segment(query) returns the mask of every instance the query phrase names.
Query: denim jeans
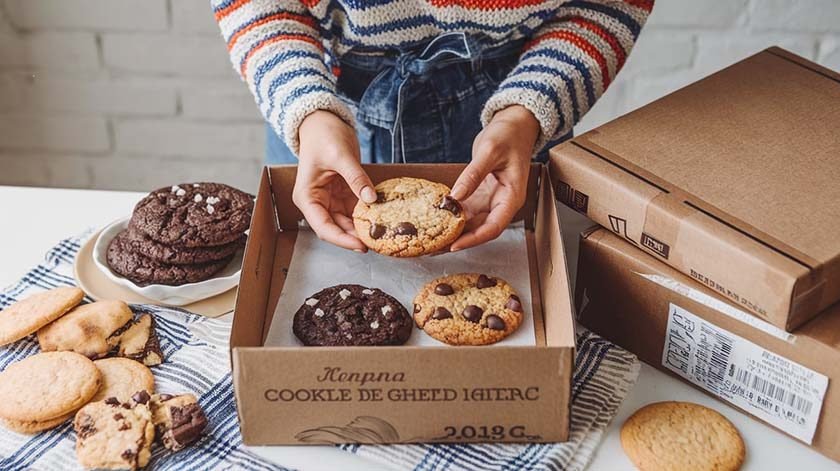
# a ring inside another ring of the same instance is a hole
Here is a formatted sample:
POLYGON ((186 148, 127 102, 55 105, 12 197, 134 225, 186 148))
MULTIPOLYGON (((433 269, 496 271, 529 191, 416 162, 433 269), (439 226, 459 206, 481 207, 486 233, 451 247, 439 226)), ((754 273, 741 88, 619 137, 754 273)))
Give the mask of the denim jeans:
MULTIPOLYGON (((421 49, 381 55, 346 54, 341 59, 341 74, 337 82, 339 94, 355 112, 362 159, 364 163, 419 163, 466 162, 470 160, 473 140, 481 130, 480 113, 484 104, 516 64, 522 45, 521 41, 507 43, 500 46, 489 46, 483 38, 460 33, 447 33, 432 40, 421 49)), ((296 157, 268 125, 266 159, 269 164, 296 163, 296 157)), ((548 154, 544 150, 536 157, 543 162, 548 154)))

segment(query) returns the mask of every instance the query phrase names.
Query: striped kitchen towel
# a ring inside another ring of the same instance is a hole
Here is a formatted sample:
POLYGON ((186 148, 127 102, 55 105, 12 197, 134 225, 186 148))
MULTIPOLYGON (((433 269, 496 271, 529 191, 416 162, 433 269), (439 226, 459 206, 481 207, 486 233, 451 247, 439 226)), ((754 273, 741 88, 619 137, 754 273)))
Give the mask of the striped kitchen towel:
MULTIPOLYGON (((562 444, 391 445, 387 446, 361 445, 341 445, 342 449, 398 469, 432 470, 437 469, 463 470, 484 469, 583 469, 591 457, 606 427, 638 375, 639 363, 633 355, 591 333, 585 332, 578 335, 578 350, 574 377, 570 441, 562 444)), ((172 393, 189 391, 195 393, 208 417, 209 423, 206 436, 196 444, 175 454, 157 446, 147 469, 184 470, 234 469, 239 470, 282 470, 287 469, 256 456, 243 447, 235 409, 227 343, 230 329, 230 322, 195 315, 183 310, 146 305, 133 305, 133 310, 153 313, 157 321, 158 333, 167 362, 153 368, 158 391, 172 393)), ((35 436, 22 435, 0 428, 0 470, 80 470, 75 458, 75 439, 70 422, 35 436)), ((44 262, 28 272, 21 280, 0 293, 0 309, 39 291, 55 287, 75 284, 72 273, 73 260, 86 234, 63 241, 48 252, 44 262)), ((0 371, 12 363, 38 352, 38 345, 34 335, 8 346, 0 347, 0 371)))

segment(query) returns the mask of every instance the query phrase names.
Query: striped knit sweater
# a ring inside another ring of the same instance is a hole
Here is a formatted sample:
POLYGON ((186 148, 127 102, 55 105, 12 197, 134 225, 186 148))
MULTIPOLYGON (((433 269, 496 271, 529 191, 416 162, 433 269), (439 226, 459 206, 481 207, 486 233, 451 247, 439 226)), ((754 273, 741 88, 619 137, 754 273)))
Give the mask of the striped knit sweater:
POLYGON ((329 110, 353 125, 353 114, 336 95, 336 82, 341 56, 351 50, 375 53, 404 48, 427 41, 443 33, 457 31, 484 35, 499 43, 524 38, 528 40, 517 65, 485 105, 480 117, 485 126, 497 111, 514 104, 524 105, 538 118, 542 131, 537 148, 552 139, 566 134, 605 91, 624 63, 653 5, 654 0, 228 0, 210 0, 229 51, 234 68, 248 85, 265 118, 294 152, 298 154, 298 128, 305 117, 315 110, 329 110))

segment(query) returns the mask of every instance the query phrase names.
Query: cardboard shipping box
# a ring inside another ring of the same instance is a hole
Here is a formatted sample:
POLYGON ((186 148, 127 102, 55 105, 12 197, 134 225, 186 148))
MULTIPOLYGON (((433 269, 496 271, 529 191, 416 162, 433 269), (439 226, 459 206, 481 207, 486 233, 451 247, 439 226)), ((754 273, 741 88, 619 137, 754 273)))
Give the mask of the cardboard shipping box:
MULTIPOLYGON (((528 200, 518 216, 524 221, 529 267, 536 342, 534 346, 428 347, 408 346, 386 347, 342 347, 264 346, 286 280, 298 276, 319 276, 288 271, 293 257, 307 255, 293 253, 302 215, 291 200, 296 167, 271 167, 264 170, 257 197, 242 272, 230 342, 236 403, 244 442, 249 445, 348 443, 465 442, 564 442, 568 437, 571 380, 574 364, 574 336, 573 313, 565 257, 553 193, 544 165, 532 165, 528 186, 528 200)), ((424 178, 452 185, 464 166, 459 164, 425 165, 366 165, 366 170, 375 183, 391 177, 406 176, 424 178)), ((287 293, 303 301, 310 293, 287 293)), ((293 316, 295 312, 279 312, 279 316, 293 316)), ((417 329, 411 335, 426 335, 417 329)))
POLYGON ((562 201, 657 257, 771 323, 790 331, 840 299, 840 156, 840 75, 777 48, 773 47, 552 149, 550 165, 556 193, 562 201))
POLYGON ((840 305, 835 305, 791 334, 764 322, 607 230, 600 228, 582 236, 576 286, 576 294, 580 323, 633 352, 648 364, 673 375, 808 444, 830 458, 840 461, 840 344, 840 305))

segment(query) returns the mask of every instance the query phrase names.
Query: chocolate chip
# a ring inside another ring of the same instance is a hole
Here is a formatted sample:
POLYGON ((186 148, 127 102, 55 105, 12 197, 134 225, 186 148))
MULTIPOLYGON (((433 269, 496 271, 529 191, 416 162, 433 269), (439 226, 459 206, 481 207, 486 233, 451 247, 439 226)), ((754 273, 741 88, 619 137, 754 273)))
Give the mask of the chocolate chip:
POLYGON ((419 313, 422 309, 420 305, 415 303, 414 305, 413 312, 415 313, 419 313))
POLYGON ((174 396, 170 394, 160 394, 159 393, 158 398, 160 401, 167 401, 173 398, 174 396))
POLYGON ((443 296, 448 296, 454 293, 454 290, 451 285, 445 283, 441 283, 436 286, 434 290, 435 294, 443 296))
POLYGON ((409 235, 409 236, 417 234, 417 229, 412 223, 408 222, 402 222, 397 225, 395 229, 395 233, 399 235, 409 235))
POLYGON ((127 403, 123 403, 122 405, 121 403, 121 407, 128 410, 132 408, 132 406, 131 405, 127 403))
POLYGON ((110 397, 104 400, 105 404, 112 406, 116 406, 121 404, 120 403, 119 400, 115 397, 110 397))
POLYGON ((449 211, 455 216, 459 216, 462 210, 460 203, 454 198, 448 195, 446 195, 439 205, 439 208, 449 211))
POLYGON ((382 203, 386 201, 386 198, 384 192, 377 192, 377 198, 376 203, 382 203))
POLYGON ((124 419, 124 417, 121 413, 117 413, 113 415, 113 419, 116 420, 120 420, 124 419))
POLYGON ((85 439, 97 432, 97 430, 95 427, 95 422, 91 416, 87 414, 80 414, 76 419, 76 424, 75 428, 78 436, 81 439, 85 439))
POLYGON ((135 456, 135 452, 129 449, 127 449, 122 452, 121 457, 126 460, 128 461, 132 460, 135 456))
POLYGON ((522 312, 522 305, 520 300, 517 296, 512 294, 509 298, 505 305, 505 308, 514 311, 518 312, 522 312))
POLYGON ((144 390, 136 392, 132 397, 132 400, 137 403, 140 404, 146 404, 150 399, 150 397, 148 393, 144 390))
POLYGON ((462 315, 465 319, 471 322, 478 323, 481 319, 483 313, 483 309, 475 305, 469 305, 463 310, 462 315))
POLYGON ((476 287, 480 289, 491 287, 498 285, 496 280, 485 275, 480 274, 476 283, 476 287))
POLYGON ((378 224, 372 224, 369 230, 369 234, 372 239, 378 239, 382 237, 386 232, 386 227, 382 225, 378 224))
POLYGON ((504 320, 495 314, 491 314, 486 319, 488 328, 494 330, 505 330, 506 326, 504 320))
POLYGON ((119 431, 123 431, 131 429, 131 423, 129 422, 123 422, 118 428, 119 431))
POLYGON ((443 307, 436 307, 431 317, 436 320, 440 320, 452 318, 452 315, 450 311, 443 307))

